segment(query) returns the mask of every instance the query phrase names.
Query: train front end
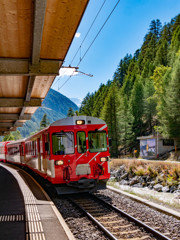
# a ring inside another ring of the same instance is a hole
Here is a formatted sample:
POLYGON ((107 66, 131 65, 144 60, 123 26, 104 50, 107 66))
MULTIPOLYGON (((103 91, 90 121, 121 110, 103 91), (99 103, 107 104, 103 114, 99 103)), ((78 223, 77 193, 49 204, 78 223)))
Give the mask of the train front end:
POLYGON ((56 185, 56 190, 60 193, 67 193, 89 191, 106 188, 106 183, 110 176, 109 161, 110 156, 109 151, 108 132, 106 123, 102 120, 97 118, 85 116, 76 116, 56 121, 49 128, 50 133, 49 142, 50 142, 49 146, 51 154, 51 159, 47 171, 49 171, 49 180, 56 185))

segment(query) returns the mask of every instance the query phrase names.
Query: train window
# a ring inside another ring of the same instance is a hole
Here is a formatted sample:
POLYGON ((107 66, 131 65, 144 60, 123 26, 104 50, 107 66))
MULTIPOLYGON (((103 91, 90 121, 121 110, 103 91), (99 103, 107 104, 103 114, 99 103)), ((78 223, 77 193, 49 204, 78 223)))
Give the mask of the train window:
POLYGON ((21 149, 21 154, 24 155, 24 146, 22 146, 21 149))
POLYGON ((45 148, 46 154, 50 155, 50 142, 49 133, 45 135, 45 148))
POLYGON ((53 153, 55 155, 59 155, 70 154, 74 153, 74 133, 72 132, 61 132, 57 133, 53 133, 52 136, 53 153))
POLYGON ((35 156, 36 154, 36 141, 32 141, 32 156, 35 156))
POLYGON ((89 148, 90 152, 102 152, 107 151, 107 143, 106 132, 104 131, 96 131, 92 132, 88 132, 88 134, 89 148))
POLYGON ((87 148, 86 150, 86 137, 85 132, 77 132, 77 147, 78 153, 82 153, 86 152, 87 148))
POLYGON ((163 146, 174 146, 174 140, 172 139, 163 139, 163 146))

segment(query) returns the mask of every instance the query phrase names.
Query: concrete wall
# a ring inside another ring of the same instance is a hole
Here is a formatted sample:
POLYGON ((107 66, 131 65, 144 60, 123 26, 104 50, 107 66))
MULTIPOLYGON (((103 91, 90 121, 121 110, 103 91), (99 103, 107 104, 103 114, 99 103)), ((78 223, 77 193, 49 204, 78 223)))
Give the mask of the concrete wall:
POLYGON ((175 149, 175 143, 174 141, 174 146, 164 146, 163 143, 163 139, 159 139, 158 142, 158 147, 156 151, 156 154, 160 154, 165 153, 171 150, 175 149))

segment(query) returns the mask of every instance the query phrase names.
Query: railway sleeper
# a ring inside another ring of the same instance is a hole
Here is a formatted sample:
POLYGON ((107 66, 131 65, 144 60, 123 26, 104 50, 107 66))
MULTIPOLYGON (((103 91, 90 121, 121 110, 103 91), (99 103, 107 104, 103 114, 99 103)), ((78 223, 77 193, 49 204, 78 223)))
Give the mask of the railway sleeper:
POLYGON ((105 227, 108 229, 112 228, 112 229, 125 229, 129 227, 132 227, 132 225, 114 226, 113 227, 109 226, 109 223, 107 223, 107 225, 106 224, 103 224, 103 225, 106 225, 105 227), (106 226, 107 226, 107 227, 106 226))
MULTIPOLYGON (((107 219, 111 219, 116 218, 119 216, 117 215, 112 215, 114 216, 109 216, 97 217, 98 222, 99 221, 107 219)), ((123 219, 122 221, 124 221, 123 219)))
MULTIPOLYGON (((142 231, 139 229, 135 229, 137 230, 130 230, 121 232, 123 231, 119 232, 114 231, 116 232, 113 233, 117 235, 118 234, 122 235, 135 234, 139 233, 142 231)), ((118 230, 120 229, 117 227, 111 227, 113 228, 107 227, 108 231, 109 229, 118 230)))
POLYGON ((104 216, 104 213, 96 213, 92 215, 94 216, 93 217, 97 219, 98 221, 99 219, 98 220, 99 217, 104 218, 102 217, 110 218, 110 216, 106 216, 108 215, 104 216))
MULTIPOLYGON (((118 220, 116 221, 110 221, 112 222, 105 221, 107 222, 103 221, 105 222, 101 221, 100 220, 101 224, 119 224, 125 221, 123 220, 118 220)), ((129 226, 132 226, 130 225, 126 225, 126 227, 129 226)), ((125 227, 125 226, 119 226, 121 227, 125 227)))
MULTIPOLYGON (((128 238, 128 240, 147 240, 152 239, 148 236, 141 236, 143 237, 133 238, 128 238)), ((119 238, 116 240, 127 240, 124 238, 119 238)))
MULTIPOLYGON (((108 212, 107 211, 101 212, 99 210, 95 209, 96 210, 89 210, 87 211, 91 214, 95 213, 108 214, 108 212)), ((86 207, 85 210, 87 210, 86 207)))
POLYGON ((89 211, 99 211, 99 212, 104 210, 104 208, 98 208, 98 209, 95 207, 84 207, 83 205, 83 208, 89 211))

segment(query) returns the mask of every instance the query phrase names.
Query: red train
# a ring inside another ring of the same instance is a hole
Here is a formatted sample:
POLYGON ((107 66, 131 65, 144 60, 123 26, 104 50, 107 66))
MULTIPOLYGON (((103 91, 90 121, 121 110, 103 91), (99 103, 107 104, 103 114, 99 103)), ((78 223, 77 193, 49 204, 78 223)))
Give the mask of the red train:
POLYGON ((5 142, 0 142, 0 161, 6 162, 7 150, 7 144, 11 141, 7 141, 5 142))
POLYGON ((110 176, 109 161, 109 153, 108 132, 106 123, 104 121, 97 118, 86 116, 75 116, 56 121, 48 127, 33 135, 23 140, 1 143, 0 148, 0 152, 4 152, 4 155, 0 157, 5 161, 26 166, 28 167, 55 185, 57 192, 62 193, 74 191, 78 188, 78 191, 93 190, 106 187, 106 183, 110 176))

